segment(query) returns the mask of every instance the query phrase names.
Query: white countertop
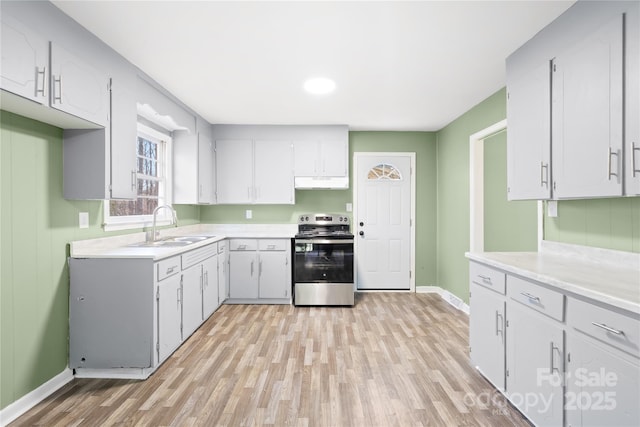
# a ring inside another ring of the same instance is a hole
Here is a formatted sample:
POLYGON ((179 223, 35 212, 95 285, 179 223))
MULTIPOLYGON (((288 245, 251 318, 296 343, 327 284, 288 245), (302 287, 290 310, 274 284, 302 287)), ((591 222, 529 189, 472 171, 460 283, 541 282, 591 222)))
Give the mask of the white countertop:
POLYGON ((211 236, 207 239, 185 246, 148 247, 144 246, 129 246, 137 243, 144 242, 146 237, 144 232, 94 239, 71 242, 70 257, 75 258, 150 258, 154 260, 159 260, 186 252, 228 238, 293 238, 297 231, 297 224, 199 224, 174 228, 164 228, 158 231, 160 239, 172 236, 211 236))
POLYGON ((594 249, 561 244, 551 242, 543 246, 541 252, 496 252, 466 253, 467 258, 492 266, 516 275, 543 283, 573 294, 590 298, 627 310, 640 313, 640 254, 594 249))

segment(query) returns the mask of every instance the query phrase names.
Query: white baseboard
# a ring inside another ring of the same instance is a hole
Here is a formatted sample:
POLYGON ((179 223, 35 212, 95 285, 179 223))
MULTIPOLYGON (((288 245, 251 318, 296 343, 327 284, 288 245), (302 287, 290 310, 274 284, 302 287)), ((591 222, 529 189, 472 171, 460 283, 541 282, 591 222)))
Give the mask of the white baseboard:
POLYGON ((459 298, 448 291, 440 287, 436 286, 416 286, 416 293, 436 293, 440 295, 442 299, 443 299, 452 306, 468 315, 469 315, 470 311, 469 305, 459 298))
POLYGON ((9 405, 0 411, 0 426, 4 427, 35 406, 56 391, 74 379, 73 371, 67 367, 65 370, 37 388, 9 405))

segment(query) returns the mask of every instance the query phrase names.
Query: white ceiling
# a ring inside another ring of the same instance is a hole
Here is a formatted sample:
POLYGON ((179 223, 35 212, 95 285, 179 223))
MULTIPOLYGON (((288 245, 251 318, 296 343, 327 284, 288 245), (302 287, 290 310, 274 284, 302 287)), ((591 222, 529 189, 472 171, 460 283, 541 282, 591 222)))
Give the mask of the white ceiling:
POLYGON ((211 123, 256 124, 348 124, 352 130, 438 130, 505 85, 504 59, 570 6, 574 1, 388 1, 316 2, 118 1, 54 1, 53 3, 141 69, 211 123), (335 79, 337 87, 333 94, 318 97, 306 94, 302 89, 303 81, 312 75, 335 79))

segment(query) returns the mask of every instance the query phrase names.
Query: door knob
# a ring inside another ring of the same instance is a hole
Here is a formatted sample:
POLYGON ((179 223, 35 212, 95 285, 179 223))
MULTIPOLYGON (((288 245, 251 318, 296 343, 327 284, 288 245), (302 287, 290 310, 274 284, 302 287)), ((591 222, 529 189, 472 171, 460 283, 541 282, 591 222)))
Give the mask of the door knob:
POLYGON ((364 236, 364 231, 360 231, 359 234, 360 236, 364 236))

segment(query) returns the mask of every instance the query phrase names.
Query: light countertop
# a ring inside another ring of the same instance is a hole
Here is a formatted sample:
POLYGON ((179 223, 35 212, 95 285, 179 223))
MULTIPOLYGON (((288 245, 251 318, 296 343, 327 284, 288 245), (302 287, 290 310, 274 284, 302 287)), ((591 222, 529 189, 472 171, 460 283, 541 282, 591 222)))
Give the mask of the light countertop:
POLYGON ((493 252, 467 253, 466 256, 471 260, 495 267, 507 272, 548 285, 573 294, 597 300, 636 313, 640 313, 640 254, 635 254, 597 249, 577 250, 575 245, 556 244, 552 242, 542 247, 540 252, 493 252))
POLYGON ((210 236, 209 238, 186 246, 161 247, 129 246, 145 241, 145 232, 71 242, 70 257, 75 258, 150 258, 154 260, 159 260, 180 254, 228 238, 293 238, 297 231, 297 224, 199 224, 174 228, 164 228, 159 231, 159 239, 174 236, 210 236))

